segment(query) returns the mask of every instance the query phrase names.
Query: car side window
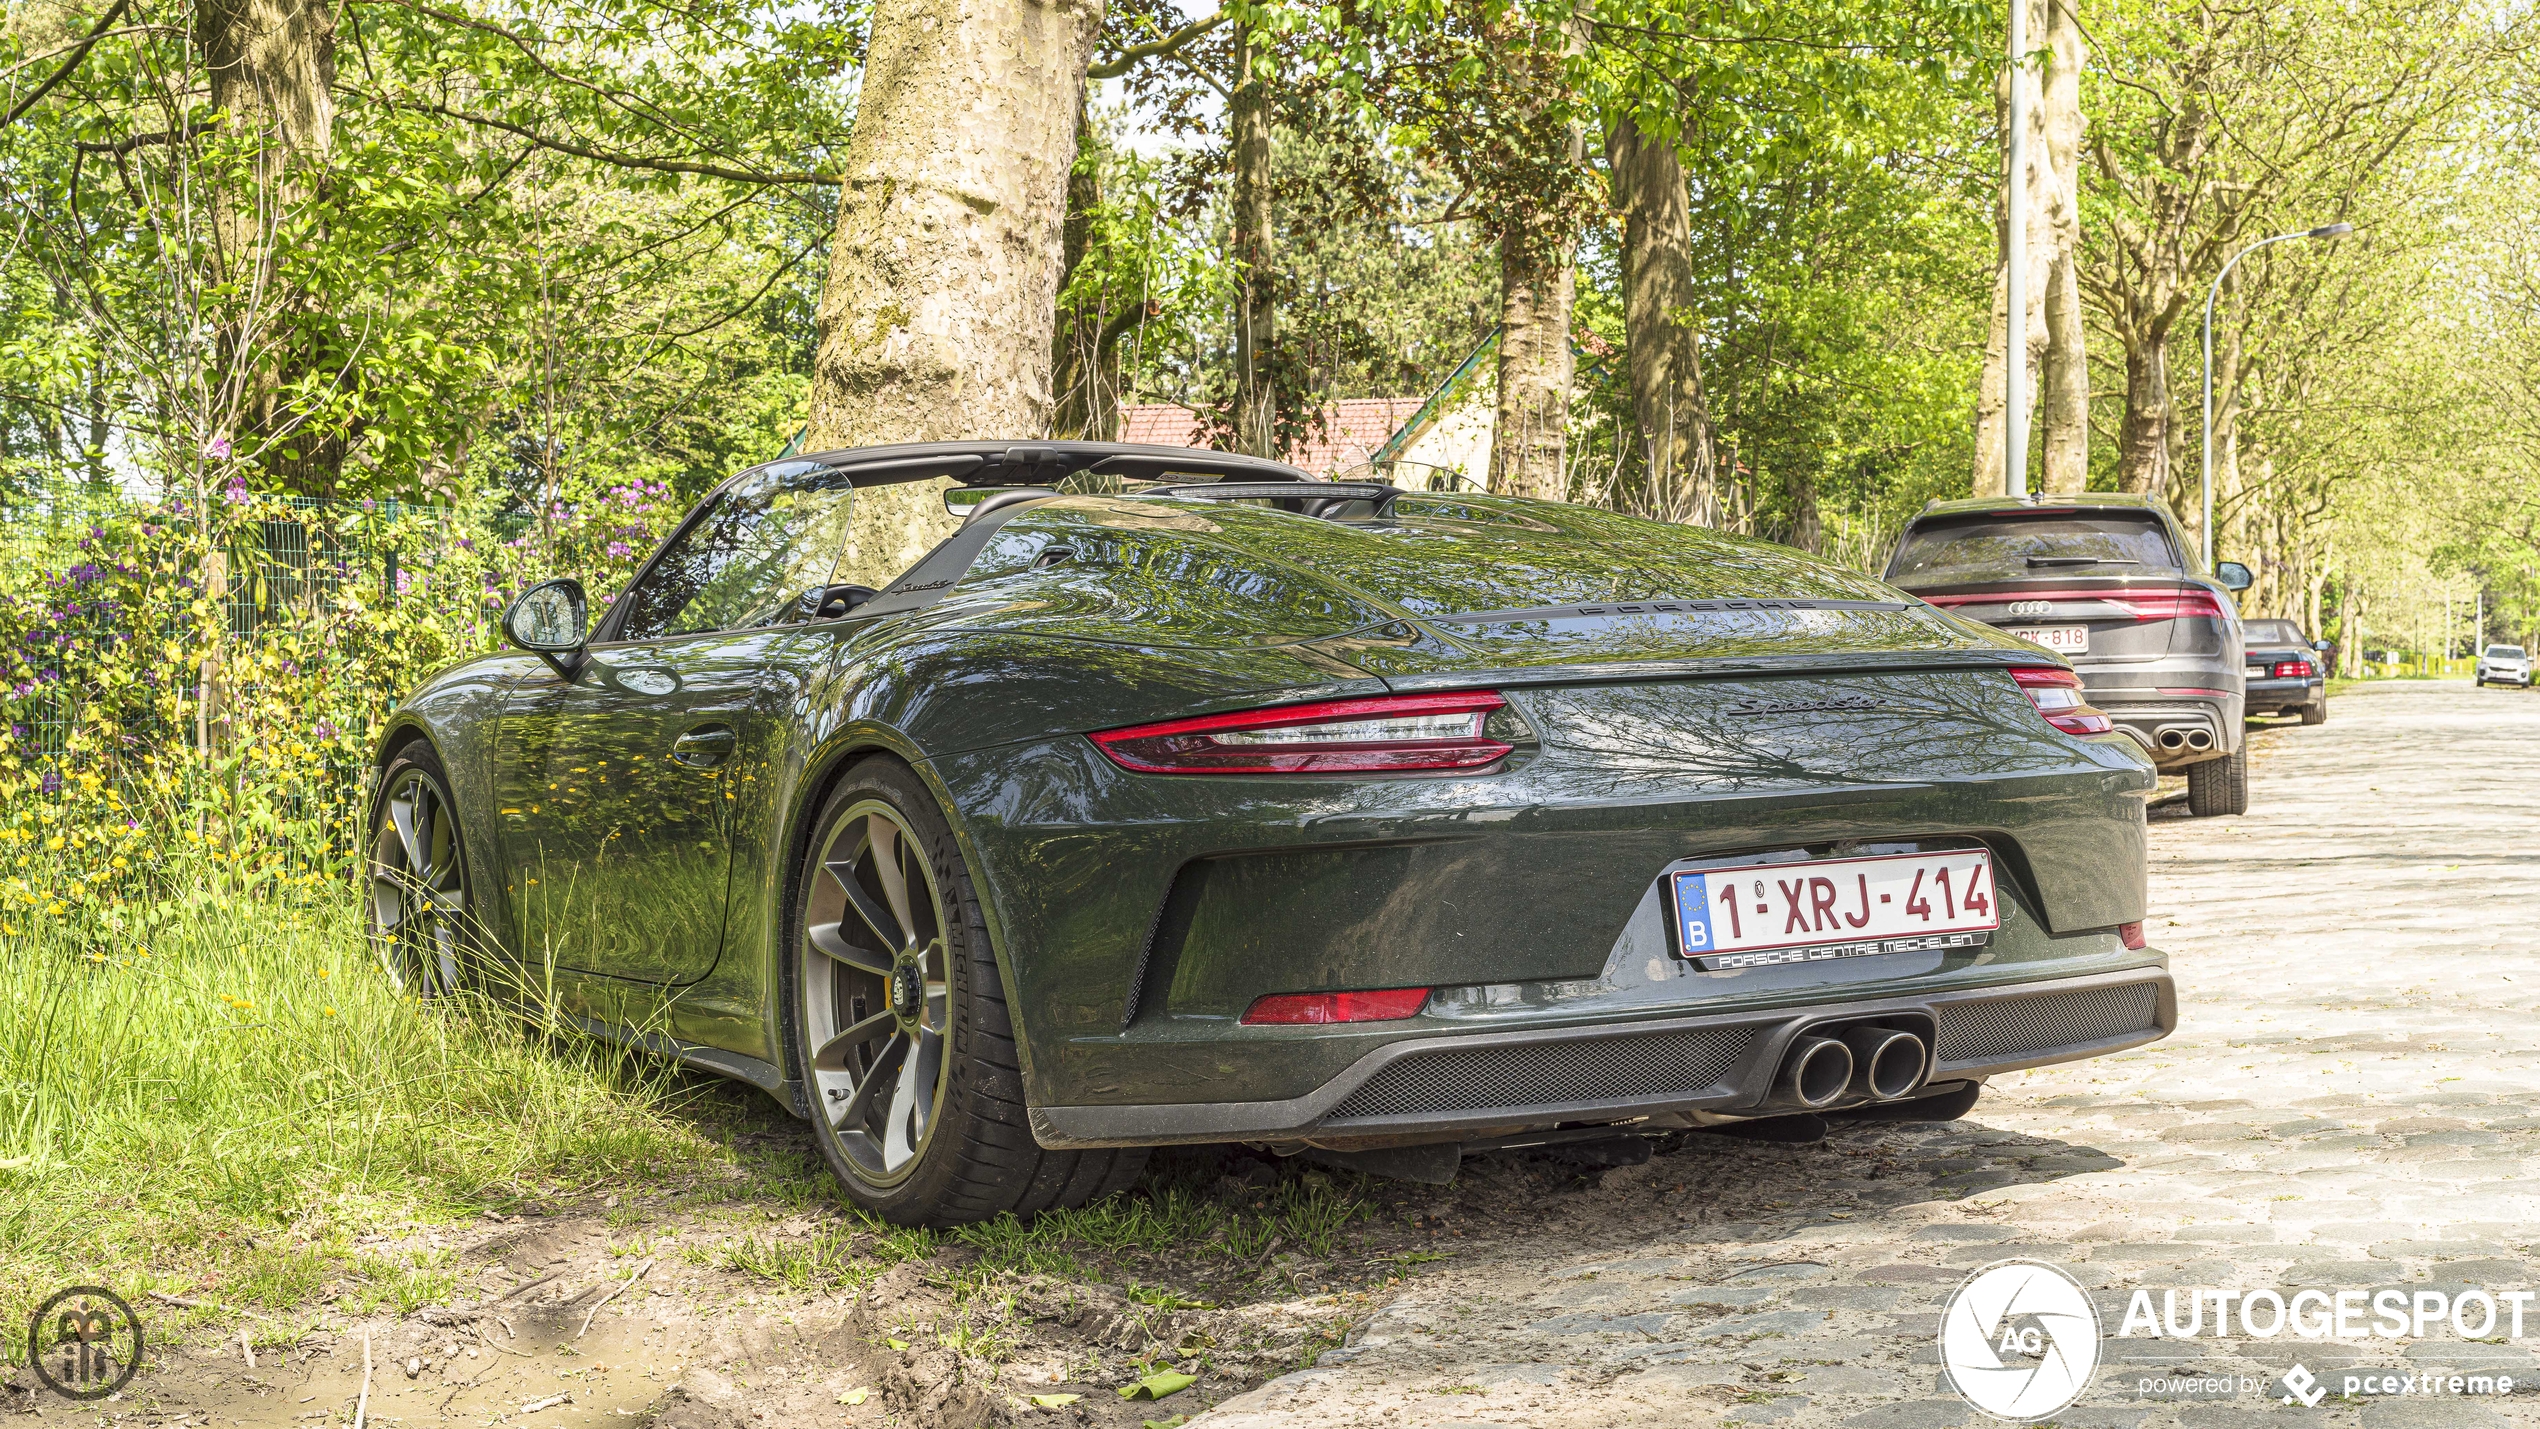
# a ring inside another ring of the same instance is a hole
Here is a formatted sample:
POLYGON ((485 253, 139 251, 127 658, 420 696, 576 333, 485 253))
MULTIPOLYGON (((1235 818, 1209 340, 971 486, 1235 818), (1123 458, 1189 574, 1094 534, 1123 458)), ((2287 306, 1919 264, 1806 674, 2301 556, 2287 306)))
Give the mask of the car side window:
POLYGON ((613 636, 619 641, 643 641, 711 631, 757 628, 786 619, 804 590, 828 585, 845 548, 854 491, 841 473, 796 467, 775 469, 726 489, 671 544, 638 584, 621 597, 629 606, 613 636))

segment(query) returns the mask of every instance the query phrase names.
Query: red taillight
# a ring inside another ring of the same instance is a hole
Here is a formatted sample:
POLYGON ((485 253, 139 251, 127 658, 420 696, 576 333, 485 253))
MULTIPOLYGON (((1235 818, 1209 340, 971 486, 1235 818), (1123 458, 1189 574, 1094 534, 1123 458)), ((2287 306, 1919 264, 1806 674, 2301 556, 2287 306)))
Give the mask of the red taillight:
POLYGON ((2062 732, 2078 735, 2104 734, 2112 731, 2113 725, 2108 716, 2087 704, 2082 696, 2079 677, 2067 669, 2044 667, 2013 667, 2011 674, 2048 724, 2062 732))
POLYGON ((1507 702, 1487 690, 1328 701, 1175 720, 1092 734, 1091 739, 1120 767, 1138 772, 1264 774, 1448 771, 1484 768, 1508 754, 1513 746, 1484 734, 1487 718, 1507 702))
POLYGON ((2127 592, 2107 598, 2131 611, 2135 619, 2141 621, 2186 618, 2227 619, 2228 615, 2220 601, 2213 593, 2198 587, 2186 587, 2175 591, 2127 592))
MULTIPOLYGON (((2089 602, 2116 606, 2126 611, 2132 620, 2145 621, 2184 618, 2226 619, 2226 612, 2213 593, 2197 586, 2172 589, 2144 590, 2088 590, 2066 589, 1926 596, 1927 603, 1946 608, 2037 601, 2050 604, 2089 602)), ((2084 617, 2051 609, 2033 619, 2080 619, 2084 617)))
POLYGON ((1323 1024, 1403 1020, 1419 1014, 1429 995, 1428 987, 1394 989, 1269 995, 1255 1000, 1240 1019, 1244 1025, 1270 1025, 1323 1024))
POLYGON ((2138 921, 2119 925, 2117 931, 2123 947, 2130 950, 2142 950, 2147 946, 2142 922, 2138 921))
POLYGON ((2310 661, 2298 660, 2276 662, 2272 674, 2274 678, 2307 678, 2314 672, 2310 661))

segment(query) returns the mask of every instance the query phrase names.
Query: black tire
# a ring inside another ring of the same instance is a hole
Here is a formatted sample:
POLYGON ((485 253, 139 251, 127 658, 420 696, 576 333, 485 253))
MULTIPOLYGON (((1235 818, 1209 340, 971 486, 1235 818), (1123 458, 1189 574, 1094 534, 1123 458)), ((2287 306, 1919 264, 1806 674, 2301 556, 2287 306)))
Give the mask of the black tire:
POLYGON ((2315 703, 2304 706, 2299 710, 2301 723, 2306 726, 2317 726, 2325 723, 2328 713, 2327 702, 2323 699, 2315 703))
POLYGON ((478 947, 471 903, 472 891, 461 828, 446 772, 430 742, 418 738, 397 749, 383 769, 369 820, 367 922, 371 944, 389 978, 400 992, 426 999, 452 996, 469 983, 476 969, 478 947))
POLYGON ((1149 1157, 1146 1147, 1060 1152, 1039 1147, 1030 1129, 1012 1020, 978 897, 950 828, 922 781, 897 760, 872 756, 846 772, 813 819, 793 893, 782 984, 786 1035, 819 1150, 851 1202, 896 1225, 948 1225, 1078 1206, 1133 1185, 1149 1157))
POLYGON ((2244 814, 2248 804, 2247 775, 2247 749, 2245 743, 2242 748, 2225 757, 2203 761, 2189 766, 2187 772, 2190 813, 2199 817, 2244 814))

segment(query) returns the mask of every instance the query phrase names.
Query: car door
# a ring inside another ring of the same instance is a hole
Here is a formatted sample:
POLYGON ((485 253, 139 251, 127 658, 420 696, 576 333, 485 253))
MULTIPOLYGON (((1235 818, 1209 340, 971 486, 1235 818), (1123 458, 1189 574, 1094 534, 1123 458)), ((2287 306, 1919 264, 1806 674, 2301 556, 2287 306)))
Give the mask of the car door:
POLYGON ((586 660, 569 681, 546 672, 523 681, 508 702, 497 744, 498 815, 507 883, 523 955, 532 963, 663 984, 689 984, 710 973, 721 951, 738 810, 756 805, 738 794, 782 740, 791 709, 788 651, 802 638, 789 626, 804 590, 824 587, 844 546, 851 488, 762 473, 718 492, 665 546, 603 620, 586 660))

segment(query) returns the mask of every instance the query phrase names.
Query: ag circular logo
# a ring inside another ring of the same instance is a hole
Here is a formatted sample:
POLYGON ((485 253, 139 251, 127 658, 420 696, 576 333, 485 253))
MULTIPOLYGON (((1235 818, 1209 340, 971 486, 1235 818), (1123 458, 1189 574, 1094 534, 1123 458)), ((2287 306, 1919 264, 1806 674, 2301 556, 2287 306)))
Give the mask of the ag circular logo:
POLYGON ((123 1388, 135 1375, 143 1356, 143 1329, 128 1305, 112 1292, 101 1287, 75 1286, 55 1294, 35 1312, 29 1329, 28 1360, 40 1378, 56 1392, 76 1400, 100 1400, 123 1388))
POLYGON ((2007 1260, 1978 1269, 1951 1297, 1940 1320, 1939 1355, 1959 1395, 1981 1412, 2008 1421, 2032 1421, 2051 1417, 2072 1404, 2089 1382, 2097 1366, 2100 1330, 2095 1308, 2077 1282, 2058 1267, 2037 1261, 2007 1260))

